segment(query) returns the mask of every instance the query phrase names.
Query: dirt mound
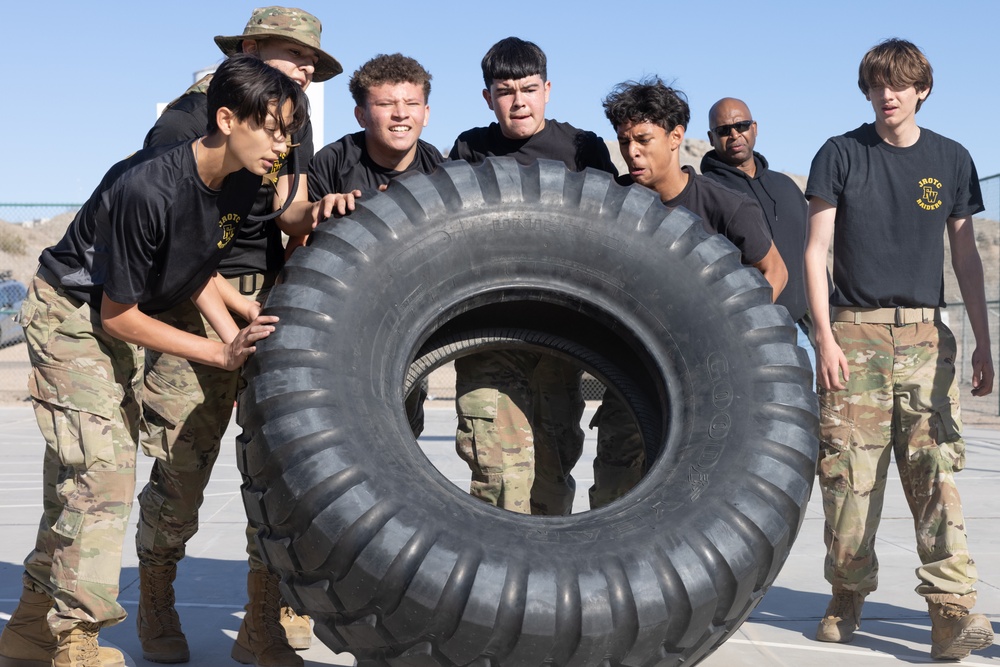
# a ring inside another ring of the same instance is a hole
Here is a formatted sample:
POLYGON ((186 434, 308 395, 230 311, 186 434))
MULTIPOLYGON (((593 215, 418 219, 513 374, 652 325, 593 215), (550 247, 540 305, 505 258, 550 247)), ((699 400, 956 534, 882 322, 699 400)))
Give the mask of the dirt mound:
POLYGON ((10 270, 14 279, 27 283, 35 272, 41 251, 59 241, 64 234, 67 227, 74 217, 74 213, 63 213, 44 222, 31 225, 15 224, 0 220, 0 272, 10 270))

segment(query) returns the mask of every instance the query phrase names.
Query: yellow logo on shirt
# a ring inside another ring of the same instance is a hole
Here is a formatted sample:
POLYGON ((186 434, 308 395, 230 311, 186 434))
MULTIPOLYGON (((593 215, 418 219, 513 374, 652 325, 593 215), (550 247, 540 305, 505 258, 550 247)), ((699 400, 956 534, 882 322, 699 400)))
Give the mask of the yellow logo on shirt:
POLYGON ((938 209, 943 203, 939 196, 939 192, 943 187, 942 183, 934 178, 924 178, 919 181, 918 185, 922 191, 922 195, 916 202, 918 206, 927 211, 932 211, 938 209))
POLYGON ((285 163, 287 156, 287 151, 279 154, 278 159, 273 163, 272 167, 268 173, 263 176, 263 185, 271 184, 269 185, 276 187, 279 177, 279 173, 285 163))
POLYGON ((217 244, 218 249, 223 249, 232 241, 235 236, 235 230, 240 221, 240 216, 235 213, 230 213, 222 217, 218 223, 223 235, 221 240, 217 244))

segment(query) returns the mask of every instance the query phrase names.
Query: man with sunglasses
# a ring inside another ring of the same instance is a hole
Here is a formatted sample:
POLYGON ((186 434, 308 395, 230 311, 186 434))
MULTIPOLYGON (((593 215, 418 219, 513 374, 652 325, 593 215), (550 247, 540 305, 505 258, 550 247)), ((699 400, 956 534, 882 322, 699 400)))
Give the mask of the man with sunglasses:
MULTIPOLYGON (((617 133, 621 153, 630 172, 617 178, 622 185, 638 184, 656 191, 667 207, 683 207, 699 216, 708 232, 722 234, 739 249, 743 263, 757 268, 772 287, 773 298, 780 294, 787 281, 787 269, 774 243, 759 205, 748 197, 698 174, 689 166, 680 166, 680 152, 691 113, 683 93, 667 86, 656 76, 639 82, 631 81, 617 85, 603 101, 606 116, 617 133)), ((591 508, 603 506, 623 495, 640 481, 645 465, 644 450, 634 421, 623 403, 609 391, 590 426, 598 426, 597 454, 594 462, 595 484, 590 491, 591 508)))
POLYGON ((805 247, 807 223, 807 204, 802 192, 792 179, 782 173, 770 170, 766 158, 754 150, 758 127, 745 103, 738 99, 728 97, 719 100, 710 109, 708 138, 714 148, 703 157, 700 167, 703 175, 754 199, 760 206, 776 246, 787 268, 788 282, 775 302, 785 307, 798 326, 798 344, 805 349, 814 364, 814 352, 808 337, 808 318, 803 271, 803 255, 805 247))
POLYGON ((808 299, 815 324, 820 422, 818 477, 825 517, 825 577, 832 587, 832 598, 815 634, 818 641, 850 643, 859 625, 864 598, 878 587, 876 539, 886 488, 890 458, 894 458, 914 524, 919 565, 916 592, 927 601, 931 623, 931 659, 958 660, 993 643, 990 619, 969 611, 976 601, 977 568, 968 548, 967 527, 954 474, 965 466, 955 362, 958 344, 942 320, 944 233, 947 229, 953 266, 976 341, 971 358, 973 397, 992 392, 994 375, 982 265, 976 243, 972 216, 984 209, 977 173, 969 152, 959 144, 917 125, 916 115, 933 88, 932 68, 925 55, 911 42, 889 38, 870 49, 860 62, 858 86, 874 110, 874 121, 826 141, 813 160, 806 191, 809 202, 809 233, 804 265, 808 299), (831 238, 833 243, 833 295, 828 291, 826 271, 831 238))

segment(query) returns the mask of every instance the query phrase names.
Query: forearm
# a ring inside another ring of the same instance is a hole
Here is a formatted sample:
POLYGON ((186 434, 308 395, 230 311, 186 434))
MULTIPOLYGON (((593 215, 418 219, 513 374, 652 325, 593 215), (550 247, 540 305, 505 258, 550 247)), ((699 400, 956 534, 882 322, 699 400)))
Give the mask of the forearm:
POLYGON ((317 220, 314 214, 314 204, 307 201, 295 200, 288 207, 276 220, 278 227, 286 234, 291 237, 300 236, 308 236, 312 231, 317 220))
POLYGON ((963 257, 953 253, 953 267, 975 339, 977 346, 986 349, 990 349, 989 325, 984 283, 984 274, 980 255, 976 252, 963 257))
POLYGON ((247 322, 251 321, 259 311, 258 304, 243 295, 223 276, 216 274, 213 279, 227 310, 237 315, 247 322))
POLYGON ((306 246, 308 240, 308 236, 289 236, 288 240, 285 245, 284 257, 286 262, 290 258, 292 254, 297 248, 306 246))
POLYGON ((976 244, 972 220, 970 217, 948 219, 948 229, 952 253, 952 262, 976 341, 976 345, 971 356, 973 396, 985 396, 992 392, 995 373, 993 368, 982 264, 976 244))
POLYGON ((227 343, 231 342, 239 332, 239 328, 233 319, 226 302, 222 295, 221 281, 226 288, 232 288, 217 273, 213 278, 209 279, 203 287, 190 298, 194 304, 222 340, 227 343))
POLYGON ((357 189, 349 193, 336 193, 328 194, 316 202, 309 202, 296 199, 277 220, 278 227, 290 237, 301 237, 308 236, 319 222, 335 216, 343 216, 355 210, 355 200, 362 195, 357 189))
POLYGON ((948 219, 948 231, 952 257, 952 264, 978 347, 987 352, 990 350, 988 318, 985 295, 983 268, 975 238, 973 223, 971 217, 948 219))
POLYGON ((276 185, 274 205, 274 210, 279 210, 283 202, 291 199, 286 209, 276 218, 275 222, 281 231, 291 237, 304 237, 309 235, 319 220, 325 217, 316 205, 309 201, 308 193, 309 181, 307 174, 300 174, 295 193, 290 192, 293 179, 291 175, 281 176, 276 185))
POLYGON ((224 358, 224 345, 216 341, 180 330, 143 313, 134 306, 124 309, 107 307, 108 300, 105 296, 105 304, 102 308, 102 326, 111 335, 121 340, 159 352, 173 355, 199 363, 223 368, 224 358))
POLYGON ((835 226, 836 209, 833 205, 818 198, 814 198, 809 201, 807 243, 804 253, 803 261, 807 303, 813 321, 814 341, 817 347, 834 342, 830 318, 830 288, 828 280, 828 257, 835 226))
POLYGON ((811 252, 807 249, 804 259, 804 274, 807 302, 813 325, 813 335, 818 344, 820 340, 834 340, 830 318, 829 287, 827 276, 826 256, 819 257, 817 252, 811 252))

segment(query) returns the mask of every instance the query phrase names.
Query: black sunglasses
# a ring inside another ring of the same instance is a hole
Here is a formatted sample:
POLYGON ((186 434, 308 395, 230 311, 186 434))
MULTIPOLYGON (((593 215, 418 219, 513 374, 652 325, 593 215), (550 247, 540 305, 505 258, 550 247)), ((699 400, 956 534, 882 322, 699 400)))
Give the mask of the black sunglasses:
POLYGON ((713 133, 720 137, 724 137, 729 136, 732 130, 734 129, 741 134, 747 131, 752 125, 754 121, 752 120, 745 120, 730 124, 720 125, 712 129, 713 133))

